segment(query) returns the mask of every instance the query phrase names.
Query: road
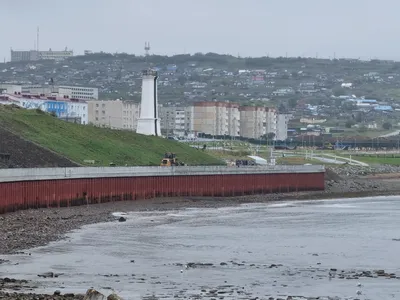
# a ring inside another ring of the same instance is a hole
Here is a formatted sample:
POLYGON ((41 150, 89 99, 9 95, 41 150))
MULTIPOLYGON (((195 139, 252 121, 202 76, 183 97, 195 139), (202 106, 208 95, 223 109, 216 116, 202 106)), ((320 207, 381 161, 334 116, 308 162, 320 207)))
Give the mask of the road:
POLYGON ((383 138, 386 137, 395 136, 400 134, 400 130, 398 130, 384 135, 379 136, 383 138))

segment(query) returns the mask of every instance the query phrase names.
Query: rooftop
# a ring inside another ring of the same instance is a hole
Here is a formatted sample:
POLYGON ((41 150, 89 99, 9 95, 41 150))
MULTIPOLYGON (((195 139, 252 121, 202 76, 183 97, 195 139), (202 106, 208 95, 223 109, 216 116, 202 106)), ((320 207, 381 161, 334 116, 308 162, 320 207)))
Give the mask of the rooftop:
POLYGON ((0 100, 7 101, 13 101, 24 100, 28 101, 32 100, 51 101, 75 102, 86 103, 87 101, 79 99, 74 98, 70 98, 67 96, 62 97, 52 96, 46 96, 43 94, 27 94, 23 93, 23 94, 15 92, 14 94, 1 94, 0 96, 0 100))

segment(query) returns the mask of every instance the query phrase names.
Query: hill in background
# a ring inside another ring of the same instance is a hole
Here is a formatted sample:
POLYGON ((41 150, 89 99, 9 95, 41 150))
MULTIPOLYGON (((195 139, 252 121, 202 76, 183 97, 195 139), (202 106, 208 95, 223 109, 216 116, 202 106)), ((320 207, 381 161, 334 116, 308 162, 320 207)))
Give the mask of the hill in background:
POLYGON ((220 165, 221 161, 199 150, 192 148, 185 144, 158 137, 140 135, 129 131, 114 130, 85 125, 75 124, 62 121, 46 113, 36 110, 27 110, 17 107, 0 105, 0 151, 11 153, 11 160, 15 166, 31 167, 36 166, 73 166, 74 164, 85 165, 85 160, 95 160, 95 166, 108 166, 111 162, 118 166, 134 166, 159 165, 165 152, 175 152, 179 160, 189 165, 220 165))

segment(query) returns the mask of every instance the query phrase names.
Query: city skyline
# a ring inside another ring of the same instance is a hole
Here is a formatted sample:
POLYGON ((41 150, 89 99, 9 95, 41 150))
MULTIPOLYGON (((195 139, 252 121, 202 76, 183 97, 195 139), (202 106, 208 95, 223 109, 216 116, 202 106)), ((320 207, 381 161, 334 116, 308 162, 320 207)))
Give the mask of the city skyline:
POLYGON ((327 1, 308 0, 301 2, 291 0, 275 1, 255 0, 245 2, 237 0, 203 1, 189 4, 183 0, 174 0, 167 3, 161 0, 143 1, 118 0, 112 3, 105 0, 88 0, 82 3, 75 0, 57 3, 47 0, 32 2, 25 0, 5 0, 2 4, 4 24, 10 25, 0 27, 0 34, 2 41, 0 48, 0 59, 10 60, 10 48, 17 50, 32 50, 36 42, 36 29, 40 28, 40 50, 62 50, 66 47, 73 50, 76 55, 83 54, 84 50, 102 51, 111 53, 122 52, 140 55, 144 54, 144 42, 150 41, 151 47, 150 53, 171 55, 184 53, 213 52, 244 56, 297 56, 329 58, 356 58, 367 59, 374 58, 400 60, 399 47, 394 41, 400 28, 397 19, 396 12, 400 5, 396 0, 383 0, 378 3, 372 0, 354 0, 349 3, 343 0, 327 1))

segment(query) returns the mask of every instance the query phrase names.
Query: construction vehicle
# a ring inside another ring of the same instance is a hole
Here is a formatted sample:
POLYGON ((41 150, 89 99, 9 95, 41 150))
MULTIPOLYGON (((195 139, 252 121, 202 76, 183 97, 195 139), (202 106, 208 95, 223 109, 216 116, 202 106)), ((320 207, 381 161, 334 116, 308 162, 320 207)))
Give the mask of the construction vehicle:
POLYGON ((165 153, 164 157, 161 162, 160 166, 183 166, 184 164, 183 162, 179 162, 177 158, 175 153, 168 152, 166 153, 165 153))

